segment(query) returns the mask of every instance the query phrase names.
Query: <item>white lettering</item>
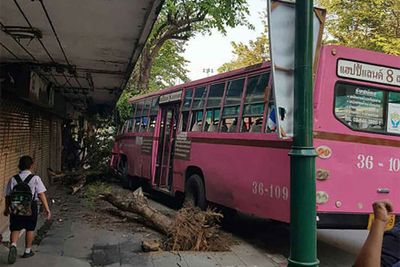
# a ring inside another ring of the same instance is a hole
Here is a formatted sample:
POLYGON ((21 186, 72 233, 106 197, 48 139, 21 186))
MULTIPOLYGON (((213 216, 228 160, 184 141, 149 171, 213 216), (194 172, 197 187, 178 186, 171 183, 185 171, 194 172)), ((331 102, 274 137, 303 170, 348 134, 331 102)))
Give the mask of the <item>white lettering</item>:
POLYGON ((387 84, 390 85, 400 87, 400 69, 396 68, 384 67, 366 63, 362 63, 356 62, 350 60, 342 59, 338 60, 337 76, 345 78, 350 78, 365 81, 387 84))
POLYGON ((255 182, 252 182, 252 193, 255 195, 262 196, 266 195, 267 196, 271 199, 282 200, 288 200, 289 198, 289 188, 285 186, 282 186, 270 184, 269 186, 265 186, 264 184, 265 183, 253 181, 255 182))

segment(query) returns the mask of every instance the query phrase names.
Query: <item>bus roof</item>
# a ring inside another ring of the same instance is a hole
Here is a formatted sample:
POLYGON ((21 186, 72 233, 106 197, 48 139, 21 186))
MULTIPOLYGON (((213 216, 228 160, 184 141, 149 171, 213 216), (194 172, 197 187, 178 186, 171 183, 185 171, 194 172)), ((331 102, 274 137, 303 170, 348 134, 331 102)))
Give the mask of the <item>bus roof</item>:
MULTIPOLYGON (((144 95, 137 96, 129 99, 129 102, 134 102, 138 100, 154 96, 161 95, 179 90, 184 88, 193 87, 198 85, 216 81, 229 78, 235 76, 242 75, 253 71, 256 69, 260 70, 267 69, 271 66, 271 62, 267 61, 262 63, 246 67, 223 73, 204 78, 197 80, 167 88, 154 92, 144 95)), ((391 55, 380 52, 357 48, 353 48, 340 45, 326 45, 321 48, 321 55, 324 50, 331 48, 335 48, 339 51, 341 51, 348 55, 352 55, 353 58, 358 58, 366 55, 370 58, 375 60, 371 60, 371 64, 376 64, 376 58, 379 58, 378 62, 385 62, 388 66, 399 68, 399 56, 391 55)))
POLYGON ((182 84, 167 88, 147 94, 133 97, 129 99, 129 102, 134 102, 138 100, 154 96, 162 95, 168 93, 180 90, 181 89, 190 87, 194 87, 198 85, 216 81, 226 79, 231 77, 245 74, 253 71, 256 69, 260 70, 264 69, 268 69, 271 65, 270 61, 265 61, 265 62, 258 64, 238 69, 227 72, 222 73, 208 77, 192 81, 182 84))

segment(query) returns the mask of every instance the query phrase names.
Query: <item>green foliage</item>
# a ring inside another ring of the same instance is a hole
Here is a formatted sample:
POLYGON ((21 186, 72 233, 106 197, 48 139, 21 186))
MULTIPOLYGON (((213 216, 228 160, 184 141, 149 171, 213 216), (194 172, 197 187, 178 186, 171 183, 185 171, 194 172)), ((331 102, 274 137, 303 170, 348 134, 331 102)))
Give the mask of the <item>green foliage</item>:
POLYGON ((108 164, 111 155, 110 152, 114 143, 115 127, 111 126, 112 122, 110 116, 102 116, 96 115, 88 120, 90 131, 85 135, 83 140, 84 148, 86 152, 83 161, 84 165, 92 170, 101 171, 108 172, 108 164))
POLYGON ((235 56, 235 58, 229 62, 225 63, 218 68, 218 72, 225 72, 260 63, 264 61, 269 59, 265 55, 269 48, 267 35, 263 34, 254 41, 249 41, 249 44, 244 44, 241 42, 237 43, 233 42, 231 44, 233 49, 233 53, 235 56))
POLYGON ((166 0, 155 27, 155 34, 151 37, 157 39, 164 37, 172 37, 171 39, 187 40, 195 34, 198 33, 210 33, 212 29, 216 29, 222 33, 226 33, 226 28, 241 25, 252 27, 246 17, 249 13, 247 2, 246 0, 166 0))
MULTIPOLYGON (((158 56, 163 52, 167 52, 171 50, 179 52, 183 47, 183 44, 196 34, 201 33, 210 33, 213 28, 225 34, 227 27, 234 27, 240 25, 245 25, 251 27, 246 18, 249 13, 246 0, 166 0, 164 5, 154 26, 151 34, 145 45, 134 76, 133 81, 135 90, 142 92, 152 90, 151 86, 157 86, 160 79, 154 77, 152 69, 158 56)), ((181 59, 178 57, 174 57, 172 63, 176 63, 175 59, 181 59)), ((175 80, 167 77, 165 81, 175 80)), ((163 69, 169 64, 162 65, 163 69)), ((180 67, 173 69, 180 71, 180 67)), ((177 76, 184 81, 181 77, 177 76)), ((185 75, 180 76, 185 77, 185 75)))
POLYGON ((119 121, 123 121, 131 117, 131 106, 128 102, 129 98, 138 94, 142 94, 158 90, 175 85, 177 81, 184 82, 188 81, 186 65, 188 61, 181 55, 184 51, 185 43, 196 34, 201 33, 201 34, 210 33, 212 29, 216 29, 225 34, 227 27, 234 27, 240 25, 245 25, 252 29, 246 18, 249 13, 246 0, 166 0, 136 66, 126 91, 123 92, 117 104, 117 112, 120 119, 119 121))
POLYGON ((117 126, 119 127, 121 122, 123 123, 126 119, 132 118, 132 106, 128 101, 133 95, 134 90, 129 90, 125 89, 122 93, 117 103, 116 104, 116 109, 117 115, 116 113, 118 124, 117 126))
POLYGON ((176 85, 177 81, 182 82, 188 82, 189 80, 187 75, 188 71, 186 68, 186 64, 189 62, 181 55, 185 52, 184 46, 185 46, 184 42, 180 41, 173 40, 169 40, 164 43, 155 59, 154 63, 151 70, 150 81, 148 91, 154 91, 162 89, 176 85))
POLYGON ((266 15, 267 14, 263 13, 262 19, 264 26, 264 30, 262 34, 254 40, 250 40, 248 44, 232 42, 233 53, 235 57, 234 59, 224 64, 218 68, 218 72, 225 72, 241 68, 260 63, 264 61, 269 60, 269 49, 268 32, 268 28, 266 19, 266 15))
POLYGON ((112 191, 111 186, 105 183, 98 181, 95 182, 91 184, 90 184, 85 187, 85 192, 84 194, 87 206, 94 208, 94 203, 99 197, 99 195, 104 194, 111 193, 112 191))
POLYGON ((400 0, 319 0, 319 3, 327 9, 328 13, 326 24, 327 33, 325 37, 325 43, 341 44, 346 46, 362 48, 391 54, 400 55, 400 0))
MULTIPOLYGON (((146 89, 140 91, 136 90, 136 85, 135 81, 130 82, 129 92, 122 101, 127 102, 124 100, 138 94, 144 94, 166 88, 177 84, 177 81, 182 82, 190 81, 187 75, 188 71, 186 68, 188 61, 183 56, 185 43, 183 41, 171 40, 167 40, 163 45, 154 60, 150 72, 149 83, 146 89)), ((141 73, 140 65, 138 64, 134 71, 133 80, 138 79, 134 77, 139 77, 141 73)))

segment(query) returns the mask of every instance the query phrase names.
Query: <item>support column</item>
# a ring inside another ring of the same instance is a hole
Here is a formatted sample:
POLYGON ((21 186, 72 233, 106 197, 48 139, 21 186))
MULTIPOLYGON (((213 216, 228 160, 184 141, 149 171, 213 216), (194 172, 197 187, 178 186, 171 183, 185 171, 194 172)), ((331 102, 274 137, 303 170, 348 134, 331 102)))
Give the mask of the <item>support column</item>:
POLYGON ((292 148, 290 152, 291 160, 291 233, 289 266, 318 266, 319 262, 317 258, 316 217, 316 196, 315 163, 316 152, 313 146, 313 82, 312 78, 313 54, 313 0, 296 0, 295 49, 295 67, 294 90, 294 136, 292 148))

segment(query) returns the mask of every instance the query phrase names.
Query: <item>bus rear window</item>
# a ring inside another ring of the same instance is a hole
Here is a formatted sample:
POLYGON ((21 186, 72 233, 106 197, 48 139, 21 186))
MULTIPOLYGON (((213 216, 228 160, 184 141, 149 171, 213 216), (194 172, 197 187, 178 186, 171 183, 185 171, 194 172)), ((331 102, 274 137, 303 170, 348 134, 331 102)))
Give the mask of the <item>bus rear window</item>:
POLYGON ((400 134, 400 92, 395 92, 387 91, 369 86, 363 86, 344 83, 337 83, 335 87, 335 116, 343 123, 351 129, 360 131, 381 133, 388 134, 400 134))

